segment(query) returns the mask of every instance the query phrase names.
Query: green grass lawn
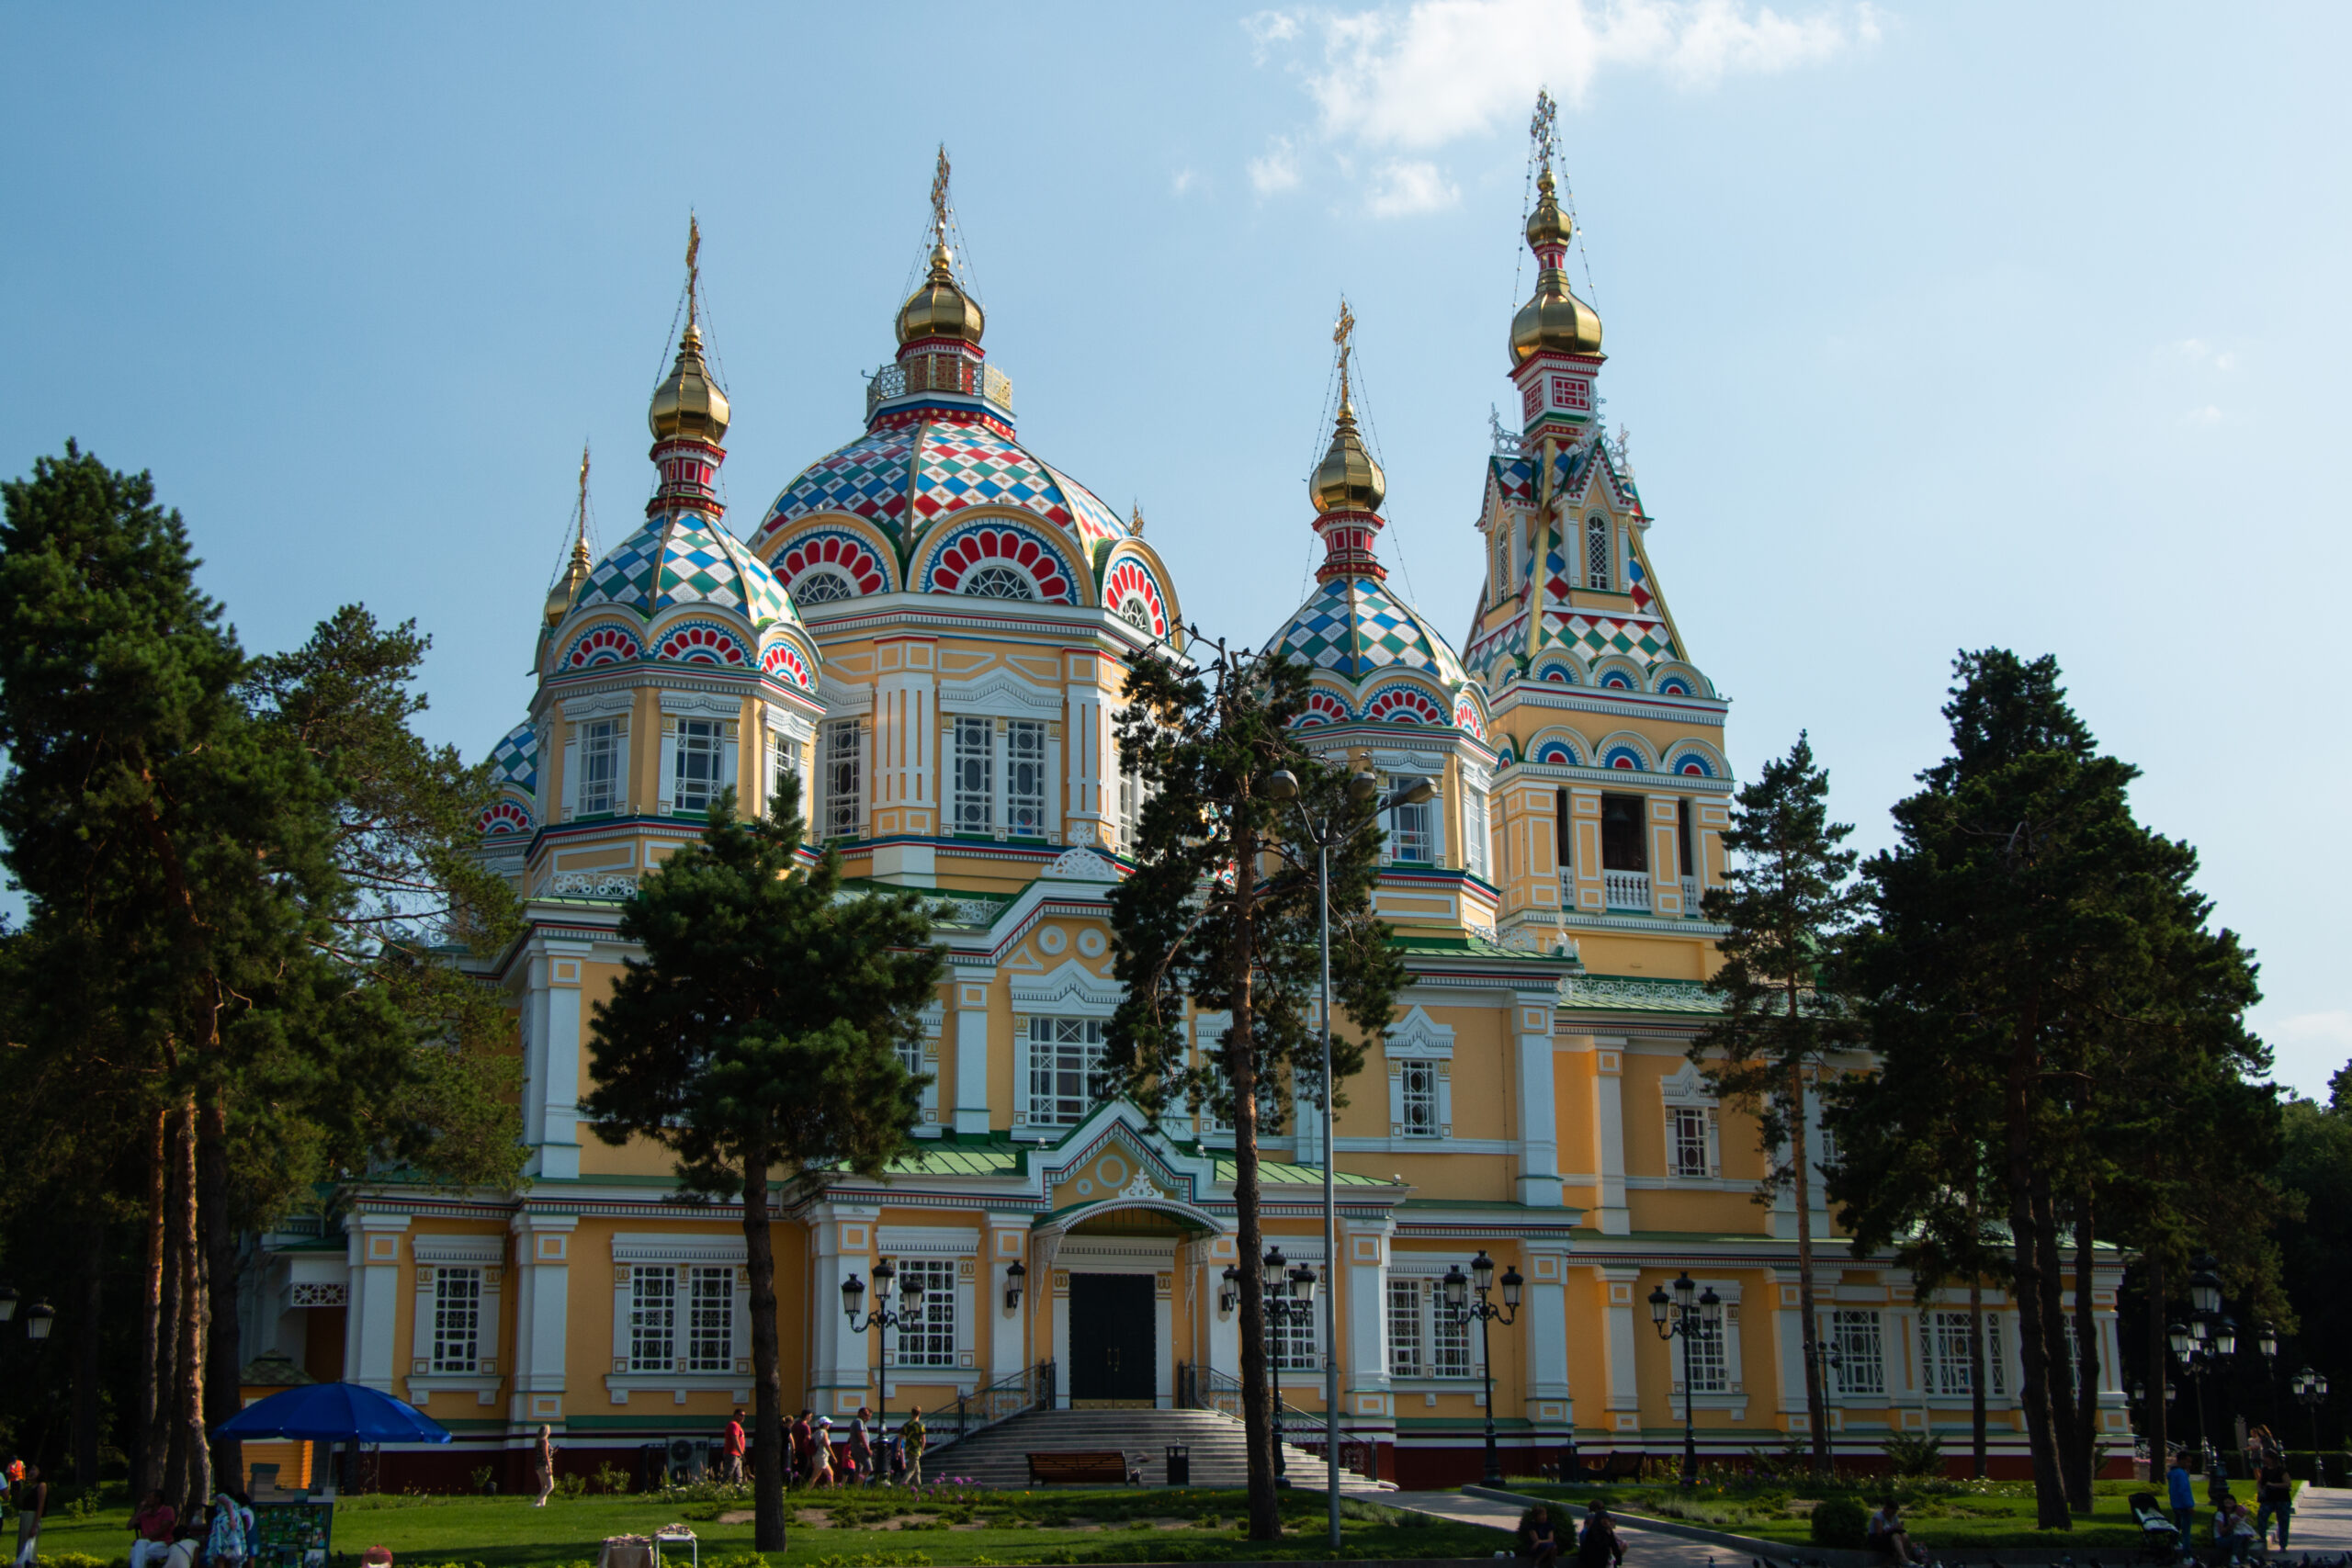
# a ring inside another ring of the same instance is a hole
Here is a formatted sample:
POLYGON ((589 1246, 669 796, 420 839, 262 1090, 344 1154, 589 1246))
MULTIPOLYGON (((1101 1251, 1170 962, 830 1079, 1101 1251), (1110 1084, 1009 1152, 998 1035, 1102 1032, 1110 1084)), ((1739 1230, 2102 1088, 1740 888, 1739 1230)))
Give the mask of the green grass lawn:
MULTIPOLYGON (((789 1493, 788 1550, 764 1555, 768 1568, 924 1568, 928 1564, 1034 1564, 1326 1558, 1324 1502, 1320 1493, 1284 1493, 1285 1540, 1279 1549, 1248 1541, 1238 1527, 1246 1501, 1239 1491, 1059 1488, 1032 1492, 938 1491, 914 1497, 892 1489, 789 1493)), ((387 1495, 347 1499, 338 1506, 334 1529, 335 1558, 347 1565, 369 1544, 390 1547, 400 1568, 480 1564, 481 1568, 588 1568, 607 1536, 647 1533, 673 1521, 685 1522, 699 1536, 705 1568, 756 1568, 748 1501, 687 1502, 629 1496, 557 1499, 540 1510, 523 1498, 387 1495)), ((1485 1558, 1510 1544, 1508 1535, 1345 1499, 1342 1556, 1358 1558, 1485 1558)), ((69 1551, 113 1563, 128 1558, 128 1510, 110 1507, 84 1521, 54 1517, 42 1528, 42 1558, 51 1563, 69 1551)))
MULTIPOLYGON (((2134 1546, 2142 1535, 2127 1504, 2131 1493, 2149 1490, 2144 1482, 2106 1480, 2095 1483, 2092 1515, 2077 1517, 2070 1532, 2035 1529, 2035 1501, 2030 1482, 1897 1482, 1912 1540, 1925 1549, 2134 1546)), ((1600 1499, 1630 1517, 1647 1516, 1787 1543, 1810 1543, 1810 1512, 1824 1493, 1809 1490, 1802 1478, 1732 1485, 1704 1484, 1690 1492, 1671 1484, 1607 1485, 1513 1481, 1510 1491, 1562 1500, 1569 1515, 1582 1516, 1576 1505, 1600 1499)), ((1841 1488, 1873 1507, 1888 1483, 1841 1488)))

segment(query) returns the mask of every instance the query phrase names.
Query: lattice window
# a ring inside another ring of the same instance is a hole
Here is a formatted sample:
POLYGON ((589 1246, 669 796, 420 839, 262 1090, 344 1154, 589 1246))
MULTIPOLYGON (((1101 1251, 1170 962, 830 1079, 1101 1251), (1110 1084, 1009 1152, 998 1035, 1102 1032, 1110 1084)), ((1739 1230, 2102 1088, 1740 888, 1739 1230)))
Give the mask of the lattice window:
POLYGON ((1029 1122, 1043 1125, 1073 1125, 1081 1119, 1102 1095, 1106 1083, 1102 1068, 1103 1032, 1100 1019, 1032 1018, 1030 1024, 1029 1122))
POLYGON ((577 809, 581 815, 605 814, 616 809, 619 752, 619 725, 609 718, 580 725, 578 760, 581 773, 577 788, 577 809))
POLYGON ((1882 1314, 1875 1310, 1837 1309, 1830 1314, 1830 1344, 1838 1356, 1833 1373, 1836 1390, 1845 1395, 1880 1395, 1885 1393, 1884 1365, 1882 1334, 1882 1314))
POLYGON ((1687 1340, 1689 1351, 1689 1386, 1691 1392, 1702 1393, 1726 1392, 1729 1384, 1726 1344, 1724 1337, 1724 1309, 1719 1305, 1712 1314, 1695 1307, 1686 1321, 1692 1330, 1687 1340))
POLYGON ((804 573, 792 586, 791 596, 799 605, 809 605, 843 601, 854 596, 854 586, 841 573, 828 570, 817 570, 804 573))
POLYGON ((634 1266, 630 1273, 629 1366, 631 1372, 668 1372, 673 1370, 676 1315, 676 1272, 671 1266, 634 1266))
MULTIPOLYGON (((1924 1312, 1920 1318, 1926 1392, 1930 1395, 1968 1396, 1973 1390, 1969 1349, 1970 1314, 1964 1312, 1924 1312)), ((1999 1314, 1984 1314, 1984 1351, 1989 1393, 1996 1395, 2006 1394, 1999 1314)))
POLYGON ((348 1298, 348 1288, 345 1282, 313 1282, 297 1281, 291 1285, 291 1303, 296 1308, 323 1308, 346 1306, 348 1298))
POLYGON ((1140 816, 1148 793, 1141 774, 1124 771, 1118 775, 1116 806, 1120 846, 1132 854, 1137 851, 1140 816))
POLYGON ((1475 1375, 1473 1331, 1466 1313, 1449 1308, 1444 1303, 1442 1290, 1433 1283, 1428 1292, 1431 1303, 1431 1343, 1430 1375, 1442 1378, 1467 1378, 1475 1375))
POLYGON ((1589 588, 1607 591, 1614 588, 1609 522, 1604 516, 1594 515, 1587 520, 1587 576, 1589 588))
POLYGON ((984 716, 961 716, 953 721, 952 797, 951 818, 955 833, 988 835, 993 829, 994 778, 994 720, 984 716))
MULTIPOLYGON (((1435 804, 1434 800, 1396 806, 1385 814, 1384 827, 1387 834, 1382 855, 1385 861, 1425 863, 1433 860, 1434 847, 1432 822, 1435 804)), ((1384 794, 1396 788, 1404 781, 1384 775, 1379 784, 1384 794)))
POLYGON ((1037 597, 1036 590, 1025 576, 1016 570, 1001 566, 989 566, 978 570, 965 579, 961 591, 966 595, 997 599, 1035 601, 1037 597))
POLYGON ((1483 791, 1465 789, 1464 793, 1464 858, 1465 868, 1473 874, 1484 879, 1489 876, 1489 831, 1487 795, 1483 791))
POLYGON ((1672 1175, 1680 1178, 1708 1178, 1717 1175, 1715 1115, 1712 1107, 1671 1106, 1668 1108, 1668 1152, 1672 1175))
POLYGON ((1319 1300, 1307 1310, 1297 1310, 1297 1303, 1286 1309, 1282 1322, 1270 1325, 1269 1347, 1279 1371, 1286 1372, 1314 1371, 1319 1369, 1319 1324, 1322 1309, 1319 1300))
POLYGON ((953 1259, 898 1259, 902 1301, 906 1280, 920 1278, 923 1287, 922 1303, 911 1319, 894 1335, 893 1362, 894 1366, 952 1368, 956 1365, 956 1269, 953 1259))
POLYGON ((690 1272, 687 1325, 688 1331, 686 1360, 689 1372, 732 1372, 734 1364, 733 1310, 735 1270, 731 1266, 695 1266, 690 1272))
POLYGON ((1148 604, 1142 598, 1131 595, 1120 602, 1114 612, 1120 618, 1148 634, 1153 632, 1148 604))
POLYGON ((820 826, 823 838, 856 838, 861 829, 864 804, 863 773, 865 726, 862 717, 829 721, 823 726, 820 772, 823 793, 820 826))
MULTIPOLYGON (((801 760, 798 744, 791 736, 780 731, 770 731, 771 759, 770 802, 782 798, 788 787, 798 781, 801 760)), ((799 807, 804 816, 808 812, 811 804, 803 794, 800 797, 799 807)))
POLYGON ((1401 1136, 1436 1139, 1442 1128, 1439 1064, 1434 1060, 1408 1059, 1401 1063, 1401 1136))
POLYGON ((473 1373, 477 1367, 481 1324, 481 1292, 482 1272, 479 1268, 440 1267, 435 1271, 434 1322, 432 1365, 434 1372, 473 1373))
POLYGON ((1014 837, 1044 837, 1046 829, 1046 725, 1036 720, 1009 720, 1005 728, 1005 822, 1008 832, 1014 837))
POLYGON ((721 788, 720 767, 722 728, 718 720, 683 718, 677 721, 673 767, 673 810, 682 814, 706 814, 721 788))
POLYGON ((1422 1330, 1424 1284, 1419 1280, 1392 1279, 1388 1283, 1387 1314, 1390 1374, 1394 1377, 1416 1378, 1424 1375, 1424 1336, 1422 1330))

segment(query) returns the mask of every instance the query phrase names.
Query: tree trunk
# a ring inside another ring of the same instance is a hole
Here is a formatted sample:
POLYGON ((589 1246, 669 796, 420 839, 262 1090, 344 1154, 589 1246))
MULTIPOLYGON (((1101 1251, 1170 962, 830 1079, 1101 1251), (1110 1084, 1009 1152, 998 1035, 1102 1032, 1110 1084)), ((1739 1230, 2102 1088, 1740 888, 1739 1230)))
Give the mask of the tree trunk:
POLYGON ((2084 1500, 2079 1511, 2087 1515, 2097 1479, 2100 1363, 2093 1306, 2093 1252, 2096 1217, 2091 1194, 2085 1192, 2076 1216, 2074 1320, 2077 1359, 2075 1382, 2076 1404, 2075 1435, 2076 1450, 2070 1458, 2070 1488, 2084 1500))
POLYGON ((2072 1458, 2084 1439, 2078 1431, 2074 1356, 2067 1344, 2064 1271, 2059 1243, 2059 1207, 2047 1172, 2036 1173, 2033 1200, 2037 1228, 2038 1287, 2041 1298, 2041 1325, 2045 1343, 2045 1363, 2048 1370, 2047 1394, 2062 1483, 2071 1513, 2086 1517, 2092 1506, 2088 1495, 2076 1489, 2072 1458))
POLYGON ((141 1313, 140 1328, 138 1381, 134 1393, 131 1492, 138 1498, 163 1485, 165 1450, 160 1391, 164 1382, 170 1332, 164 1315, 164 1222, 168 1168, 164 1113, 157 1111, 150 1142, 148 1205, 142 1230, 141 1313))
POLYGON ((106 1226, 94 1216, 85 1219, 81 1227, 77 1310, 71 1435, 74 1481, 78 1487, 95 1488, 97 1479, 100 1428, 102 1292, 106 1238, 106 1226))
POLYGON ((784 1503, 784 1430, 773 1238, 768 1213, 768 1150, 747 1150, 743 1156, 742 1218, 749 1283, 754 1394, 753 1476, 756 1551, 781 1551, 787 1548, 784 1503))
MULTIPOLYGON (((239 1408, 243 1359, 241 1314, 238 1302, 242 1260, 229 1210, 229 1175, 225 1114, 217 1098, 202 1112, 198 1148, 198 1213, 207 1273, 208 1325, 203 1413, 208 1428, 233 1417, 239 1408)), ((210 1446, 210 1470, 223 1486, 242 1486, 244 1472, 241 1440, 232 1436, 214 1439, 210 1446)))
POLYGON ((1255 1072, 1252 986, 1254 968, 1253 874, 1257 860, 1256 836, 1246 828, 1236 835, 1236 920, 1233 950, 1228 955, 1234 987, 1233 1018, 1225 1041, 1227 1074, 1233 1093, 1236 1167, 1235 1194, 1238 1251, 1240 1378, 1248 1470, 1249 1539, 1262 1541, 1279 1540, 1281 1529, 1276 1487, 1265 1326, 1258 1148, 1258 1097, 1255 1072))
POLYGON ((2146 1373, 2143 1382, 2144 1393, 2141 1421, 2147 1438, 2150 1467, 2149 1481, 2152 1485, 2164 1482, 2170 1450, 2167 1399, 2169 1346, 2166 1332, 2165 1274, 2162 1255, 2153 1245, 2146 1255, 2147 1275, 2146 1373))
MULTIPOLYGON (((1820 1475, 1829 1473, 1833 1461, 1827 1403, 1818 1335, 1811 1223, 1805 1088, 1801 1069, 1791 1073, 1792 1195, 1795 1206, 1803 1359, 1814 1471, 1820 1475)), ((1791 987, 1788 999, 1792 1015, 1798 1007, 1797 990, 1791 987)))
POLYGON ((1972 1472, 1974 1479, 1983 1480, 1986 1476, 1988 1433, 1987 1410, 1987 1366, 1984 1352, 1984 1321, 1981 1276, 1971 1273, 1968 1301, 1972 1410, 1972 1472))
POLYGON ((190 1507, 209 1502, 214 1489, 205 1427, 206 1353, 210 1315, 206 1286, 206 1262, 198 1215, 198 1113, 192 1097, 179 1110, 177 1147, 180 1168, 175 1180, 182 1197, 173 1221, 181 1263, 181 1309, 179 1327, 179 1385, 174 1416, 186 1448, 186 1500, 190 1507))
POLYGON ((186 1291, 187 1258, 177 1219, 185 1201, 182 1164, 183 1128, 176 1109, 168 1114, 164 1158, 167 1194, 161 1213, 164 1302, 156 1349, 157 1379, 153 1432, 165 1498, 177 1510, 184 1510, 188 1490, 187 1428, 180 1417, 179 1395, 184 1382, 183 1319, 193 1307, 186 1291))
POLYGON ((2004 1089, 2005 1172, 2014 1257, 2014 1286, 2018 1300, 2021 1368, 2019 1397, 2026 1421, 2036 1495, 2038 1529, 2071 1529, 2072 1517, 2066 1502, 2052 1428, 2041 1257, 2032 1194, 2035 1184, 2033 1087, 2040 1069, 2038 1003, 2030 993, 2014 1025, 2004 1089))

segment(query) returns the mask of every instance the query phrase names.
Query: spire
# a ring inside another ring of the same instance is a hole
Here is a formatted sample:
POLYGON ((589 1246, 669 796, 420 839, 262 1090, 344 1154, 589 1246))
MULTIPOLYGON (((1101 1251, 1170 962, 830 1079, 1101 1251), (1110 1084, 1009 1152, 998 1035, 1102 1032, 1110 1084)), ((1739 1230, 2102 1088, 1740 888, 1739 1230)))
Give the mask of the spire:
POLYGON ((1510 342, 1515 365, 1544 350, 1589 355, 1600 353, 1602 327, 1596 312, 1570 291, 1566 275, 1566 254, 1574 225, 1559 207, 1552 165, 1555 147, 1556 106, 1547 92, 1540 92, 1530 130, 1533 155, 1539 165, 1536 199, 1524 232, 1540 268, 1533 296, 1513 317, 1510 342))
POLYGON ((575 537, 567 565, 549 593, 545 607, 546 623, 550 628, 560 623, 576 600, 590 573, 591 558, 587 540, 587 499, 591 456, 585 440, 578 474, 578 495, 575 506, 575 537))
POLYGON ((1330 444, 1309 481, 1310 495, 1318 516, 1315 525, 1326 543, 1327 558, 1317 575, 1319 581, 1355 576, 1385 577, 1374 551, 1374 541, 1382 523, 1377 513, 1385 497, 1385 475, 1364 446, 1352 406, 1349 370, 1356 320, 1343 297, 1332 335, 1340 380, 1340 400, 1330 444))
POLYGON ((723 511, 715 489, 717 470, 725 455, 720 446, 732 416, 729 402, 711 374, 706 360, 699 320, 699 221, 690 213, 689 240, 685 254, 687 317, 672 372, 653 391, 648 420, 655 441, 650 454, 661 473, 659 487, 648 504, 648 514, 688 507, 716 517, 723 511))
POLYGON ((956 275, 954 255, 948 243, 951 208, 949 200, 950 162, 943 143, 939 149, 931 192, 931 227, 933 243, 926 278, 903 304, 897 319, 897 335, 902 346, 931 339, 956 340, 978 348, 985 329, 985 313, 967 293, 956 275))

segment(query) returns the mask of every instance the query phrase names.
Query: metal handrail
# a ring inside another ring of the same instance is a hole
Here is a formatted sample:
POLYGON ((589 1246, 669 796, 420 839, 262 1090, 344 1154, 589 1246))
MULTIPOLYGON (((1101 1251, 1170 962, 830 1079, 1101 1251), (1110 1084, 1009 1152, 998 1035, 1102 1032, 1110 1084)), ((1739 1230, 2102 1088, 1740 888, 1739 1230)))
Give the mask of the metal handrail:
MULTIPOLYGON (((1233 1394, 1238 1407, 1243 1385, 1238 1378, 1214 1367, 1204 1368, 1208 1377, 1208 1397, 1202 1401, 1204 1407, 1219 1408, 1215 1403, 1216 1394, 1226 1393, 1233 1394)), ((1325 1419, 1323 1412, 1306 1410, 1284 1397, 1279 1402, 1286 1422, 1293 1416, 1312 1424, 1318 1437, 1325 1419)), ((1284 1440, 1293 1442, 1286 1426, 1284 1440)))
POLYGON ((936 1440, 942 1449, 1030 1410, 1051 1407, 1055 1401, 1057 1370, 1055 1361, 1047 1359, 968 1393, 959 1394, 952 1407, 939 1412, 937 1425, 944 1428, 952 1423, 953 1431, 936 1440))

